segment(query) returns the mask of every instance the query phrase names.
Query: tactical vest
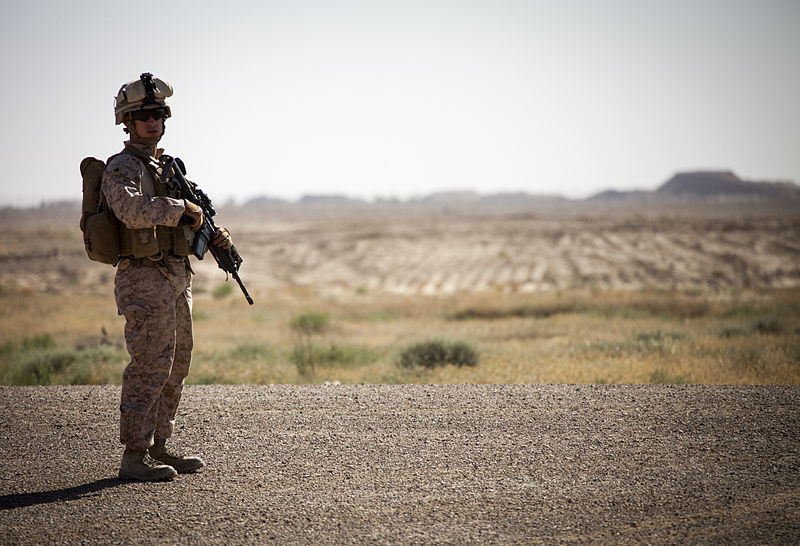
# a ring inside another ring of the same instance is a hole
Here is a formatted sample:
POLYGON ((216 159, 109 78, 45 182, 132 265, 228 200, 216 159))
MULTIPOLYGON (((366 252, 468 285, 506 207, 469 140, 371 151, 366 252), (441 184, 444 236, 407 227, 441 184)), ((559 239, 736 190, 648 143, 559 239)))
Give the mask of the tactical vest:
MULTIPOLYGON (((169 253, 179 256, 189 256, 192 252, 194 234, 189 225, 180 225, 173 227, 159 225, 147 228, 137 229, 129 229, 123 222, 119 222, 120 257, 132 256, 137 258, 150 257, 160 257, 169 253)), ((143 163, 144 167, 142 171, 141 184, 142 193, 157 196, 163 196, 184 199, 179 190, 169 190, 160 180, 161 173, 152 166, 149 157, 145 157, 136 148, 126 147, 124 152, 135 156, 143 163)))

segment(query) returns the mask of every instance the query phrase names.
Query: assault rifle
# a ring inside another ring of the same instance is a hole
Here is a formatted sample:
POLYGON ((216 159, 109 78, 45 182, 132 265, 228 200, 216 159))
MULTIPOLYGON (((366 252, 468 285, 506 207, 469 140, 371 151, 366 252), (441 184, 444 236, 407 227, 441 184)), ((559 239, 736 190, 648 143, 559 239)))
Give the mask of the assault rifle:
POLYGON ((171 187, 177 186, 185 198, 201 208, 204 218, 203 226, 196 232, 194 243, 193 252, 198 259, 202 260, 208 248, 220 268, 235 279, 249 304, 253 306, 254 302, 239 276, 238 271, 243 261, 235 246, 226 249, 210 244, 217 229, 212 218, 216 213, 208 196, 194 184, 190 184, 185 177, 186 170, 182 160, 162 154, 161 162, 158 166, 161 172, 161 180, 166 186, 171 187))

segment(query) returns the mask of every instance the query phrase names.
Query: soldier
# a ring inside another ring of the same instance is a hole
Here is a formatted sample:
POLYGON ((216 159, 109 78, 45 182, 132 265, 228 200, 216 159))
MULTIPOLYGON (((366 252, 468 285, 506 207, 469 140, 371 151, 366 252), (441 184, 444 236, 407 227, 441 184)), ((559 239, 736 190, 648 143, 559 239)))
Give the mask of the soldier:
MULTIPOLYGON (((191 310, 192 306, 190 256, 195 232, 203 225, 203 216, 198 206, 184 199, 178 190, 164 186, 150 164, 150 158, 158 158, 164 151, 156 147, 164 133, 165 119, 172 115, 166 100, 172 93, 171 85, 146 73, 121 87, 115 101, 116 125, 124 124, 124 132, 131 134, 123 151, 110 159, 103 175, 102 191, 120 226, 120 255, 115 278, 115 297, 119 313, 126 318, 125 337, 131 360, 123 372, 121 395, 120 440, 125 446, 119 477, 147 481, 171 479, 178 473, 194 472, 205 465, 201 458, 182 456, 167 448, 164 442, 173 435, 176 413, 184 382, 189 370, 193 341, 191 310)), ((233 244, 227 230, 219 228, 212 243, 227 249, 233 244)))

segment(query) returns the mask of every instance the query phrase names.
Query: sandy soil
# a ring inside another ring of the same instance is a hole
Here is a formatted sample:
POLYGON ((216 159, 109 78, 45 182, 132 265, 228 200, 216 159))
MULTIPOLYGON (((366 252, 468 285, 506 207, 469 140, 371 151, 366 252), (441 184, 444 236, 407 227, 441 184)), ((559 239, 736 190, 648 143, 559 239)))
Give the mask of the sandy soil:
POLYGON ((116 442, 118 387, 0 387, 0 544, 82 543, 426 543, 686 543, 797 544, 800 540, 800 387, 605 386, 410 386, 302 386, 189 386, 182 405, 175 445, 203 455, 209 467, 169 483, 141 484, 115 479, 121 449, 116 442))
MULTIPOLYGON (((800 286, 800 213, 771 215, 765 210, 758 216, 737 215, 594 214, 553 212, 522 214, 426 214, 394 215, 309 212, 275 213, 233 209, 220 211, 217 222, 230 228, 245 262, 240 273, 253 294, 295 287, 310 288, 324 294, 450 294, 464 291, 521 293, 576 288, 611 289, 700 289, 800 286)), ((92 262, 85 256, 74 210, 38 211, 0 210, 0 286, 47 291, 97 291, 110 294, 114 268, 92 262)), ((204 262, 195 262, 197 290, 212 290, 226 279, 209 256, 204 262)))

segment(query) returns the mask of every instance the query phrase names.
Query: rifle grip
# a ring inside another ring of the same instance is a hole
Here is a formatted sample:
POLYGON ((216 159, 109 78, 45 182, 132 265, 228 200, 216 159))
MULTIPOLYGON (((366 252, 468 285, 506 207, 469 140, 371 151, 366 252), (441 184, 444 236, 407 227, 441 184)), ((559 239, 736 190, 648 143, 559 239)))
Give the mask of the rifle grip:
POLYGON ((193 252, 196 258, 200 260, 203 260, 206 251, 209 243, 210 242, 210 238, 205 228, 202 228, 196 232, 195 237, 193 248, 193 252))

